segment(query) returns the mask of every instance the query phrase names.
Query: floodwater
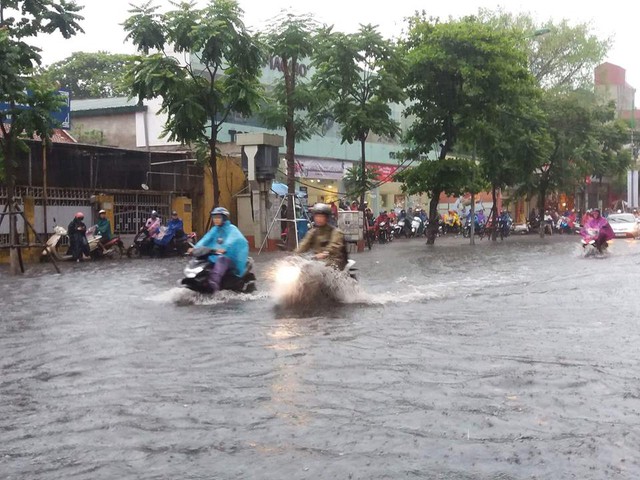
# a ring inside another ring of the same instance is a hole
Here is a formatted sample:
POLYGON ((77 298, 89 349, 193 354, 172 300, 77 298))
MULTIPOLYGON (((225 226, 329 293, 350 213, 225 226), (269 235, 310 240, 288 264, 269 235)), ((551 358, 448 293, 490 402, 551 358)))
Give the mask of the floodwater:
POLYGON ((399 240, 356 256, 361 280, 350 304, 322 308, 303 316, 276 309, 265 276, 276 257, 263 254, 257 261, 260 293, 246 297, 225 295, 217 300, 188 296, 176 288, 184 259, 122 261, 65 265, 63 276, 50 274, 50 265, 38 265, 25 278, 11 279, 0 269, 0 479, 467 479, 640 479, 640 348, 640 309, 636 290, 640 284, 640 242, 616 240, 606 258, 581 258, 576 237, 556 237, 542 241, 532 236, 511 238, 493 245, 483 241, 473 249, 461 239, 440 239, 432 249, 419 240, 399 240))

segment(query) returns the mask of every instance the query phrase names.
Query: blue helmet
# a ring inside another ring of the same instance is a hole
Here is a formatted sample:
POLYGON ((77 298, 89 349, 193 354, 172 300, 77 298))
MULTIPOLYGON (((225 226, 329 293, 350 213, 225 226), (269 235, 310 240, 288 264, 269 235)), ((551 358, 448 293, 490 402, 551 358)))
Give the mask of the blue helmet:
POLYGON ((221 215, 225 217, 225 219, 228 219, 230 215, 229 211, 226 208, 222 207, 215 207, 211 212, 211 216, 217 215, 221 215))

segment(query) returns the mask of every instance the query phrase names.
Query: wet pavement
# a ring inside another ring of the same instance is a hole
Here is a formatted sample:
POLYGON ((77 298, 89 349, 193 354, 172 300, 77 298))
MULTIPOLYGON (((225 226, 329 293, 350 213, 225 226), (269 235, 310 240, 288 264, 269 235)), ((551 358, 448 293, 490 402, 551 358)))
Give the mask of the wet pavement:
POLYGON ((501 479, 640 479, 640 371, 639 367, 640 309, 636 291, 640 282, 640 242, 616 240, 607 258, 581 258, 576 236, 541 240, 527 235, 493 245, 484 240, 472 250, 463 239, 439 239, 434 249, 419 240, 399 240, 357 256, 361 289, 350 304, 319 309, 306 316, 276 310, 265 275, 276 258, 265 254, 257 260, 260 293, 245 298, 227 294, 217 300, 185 296, 175 286, 184 264, 183 259, 145 260, 64 265, 64 275, 51 275, 46 264, 33 268, 29 276, 13 280, 0 269, 0 479, 501 479))

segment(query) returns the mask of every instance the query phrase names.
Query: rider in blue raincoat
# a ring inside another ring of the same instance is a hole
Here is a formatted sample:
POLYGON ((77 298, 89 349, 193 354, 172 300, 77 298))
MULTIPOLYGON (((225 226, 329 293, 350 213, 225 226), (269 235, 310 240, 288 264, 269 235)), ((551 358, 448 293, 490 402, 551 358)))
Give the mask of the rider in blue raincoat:
POLYGON ((155 238, 154 241, 157 245, 162 246, 167 246, 174 237, 178 238, 184 236, 184 227, 182 219, 178 218, 178 212, 174 211, 172 213, 171 220, 169 221, 163 234, 160 238, 155 238))
POLYGON ((246 271, 249 251, 248 242, 239 229, 230 222, 229 213, 225 208, 217 207, 211 212, 214 226, 194 247, 207 247, 217 252, 209 256, 209 261, 214 264, 209 277, 209 284, 214 292, 220 291, 223 277, 228 272, 239 278, 243 277, 246 271))

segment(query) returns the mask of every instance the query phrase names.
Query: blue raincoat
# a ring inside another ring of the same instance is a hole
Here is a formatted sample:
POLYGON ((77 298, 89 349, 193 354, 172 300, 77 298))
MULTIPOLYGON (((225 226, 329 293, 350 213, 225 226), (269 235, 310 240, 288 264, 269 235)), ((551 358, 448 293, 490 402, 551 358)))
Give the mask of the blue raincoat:
POLYGON ((168 222, 166 229, 162 238, 158 239, 157 237, 154 241, 157 245, 164 246, 168 245, 169 243, 174 237, 178 231, 184 230, 183 221, 179 219, 173 219, 168 222))
MULTIPOLYGON (((231 271, 236 277, 241 277, 245 274, 249 251, 249 246, 248 242, 237 227, 227 220, 220 226, 215 226, 198 241, 195 247, 207 247, 215 250, 220 249, 226 250, 224 256, 228 258, 234 263, 231 271)), ((208 257, 211 263, 215 263, 219 255, 212 255, 208 257)))

